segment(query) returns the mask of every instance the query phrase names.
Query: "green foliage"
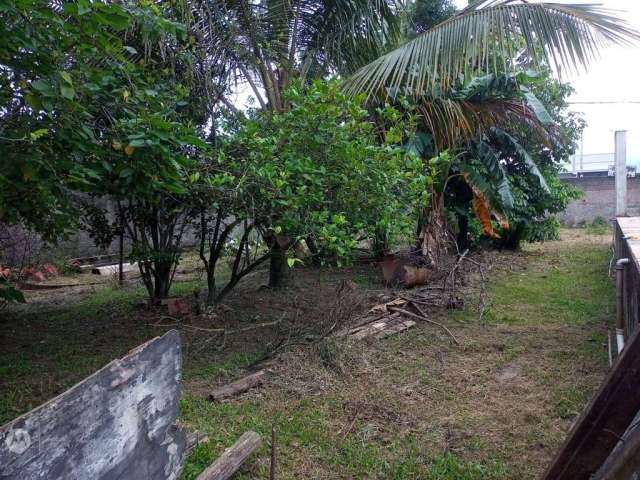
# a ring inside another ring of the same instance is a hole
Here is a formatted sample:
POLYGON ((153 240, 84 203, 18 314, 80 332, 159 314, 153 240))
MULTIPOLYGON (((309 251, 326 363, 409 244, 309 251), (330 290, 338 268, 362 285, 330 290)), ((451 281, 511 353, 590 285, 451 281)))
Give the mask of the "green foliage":
POLYGON ((179 192, 188 148, 199 144, 190 125, 179 116, 190 93, 184 79, 176 76, 174 66, 189 63, 185 28, 165 18, 160 7, 139 7, 102 2, 67 3, 60 7, 34 0, 24 0, 3 5, 0 11, 0 104, 3 110, 0 152, 0 222, 23 223, 34 228, 48 239, 55 239, 60 233, 77 226, 77 216, 68 190, 92 191, 117 195, 125 191, 151 196, 159 192, 179 192), (174 49, 183 53, 173 56, 174 49))
POLYGON ((597 5, 588 4, 518 3, 507 0, 480 2, 464 9, 452 18, 431 28, 361 68, 346 81, 350 92, 360 92, 385 97, 390 89, 405 91, 409 94, 419 96, 428 93, 434 96, 452 86, 460 77, 469 78, 480 74, 519 71, 522 57, 527 56, 536 68, 553 65, 555 72, 587 67, 605 42, 623 43, 640 38, 640 34, 626 22, 597 5))
POLYGON ((514 197, 514 206, 507 212, 512 227, 510 231, 504 233, 505 241, 513 247, 517 247, 520 241, 545 241, 559 238, 559 223, 555 217, 556 213, 562 212, 572 200, 579 198, 580 192, 572 186, 561 181, 559 175, 563 165, 575 151, 585 122, 577 115, 568 110, 567 99, 572 92, 570 85, 560 83, 552 79, 548 71, 535 76, 530 75, 528 90, 538 98, 541 105, 552 120, 554 125, 547 136, 541 135, 532 127, 521 124, 511 126, 511 138, 498 144, 504 158, 511 158, 523 151, 528 152, 529 157, 527 164, 537 165, 536 171, 531 170, 528 176, 520 163, 507 162, 506 167, 509 174, 510 187, 514 197), (544 177, 544 183, 540 183, 540 176, 544 177))
POLYGON ((0 277, 0 311, 2 307, 8 303, 25 303, 26 300, 22 292, 14 287, 12 284, 0 277))
POLYGON ((405 129, 400 113, 391 107, 381 108, 376 114, 386 120, 387 128, 383 131, 377 129, 366 110, 360 107, 359 99, 354 100, 341 93, 336 82, 317 82, 305 89, 297 85, 287 91, 287 100, 291 106, 289 111, 276 114, 261 114, 247 120, 228 146, 225 158, 240 159, 249 182, 255 182, 251 189, 258 211, 258 222, 265 231, 298 239, 311 237, 321 250, 321 257, 342 260, 348 258, 360 238, 373 238, 380 234, 393 237, 410 227, 409 216, 417 199, 425 195, 425 181, 421 161, 395 145, 403 140, 405 129))
POLYGON ((582 119, 567 111, 566 99, 571 92, 570 86, 554 81, 547 71, 540 74, 528 71, 517 75, 494 76, 490 75, 470 80, 456 90, 459 98, 479 101, 477 108, 505 109, 493 126, 479 126, 475 138, 464 146, 461 153, 451 165, 453 174, 462 173, 464 181, 454 177, 448 184, 446 206, 457 218, 463 244, 467 238, 466 225, 476 228, 473 238, 478 238, 477 224, 467 218, 479 212, 471 208, 472 200, 485 204, 489 212, 496 220, 507 219, 510 228, 501 228, 499 243, 502 247, 517 248, 521 241, 544 241, 558 238, 559 224, 554 215, 564 210, 570 201, 578 197, 577 189, 560 181, 559 174, 563 164, 574 152, 583 127, 582 119), (502 105, 493 103, 502 96, 502 105), (517 101, 521 106, 513 108, 517 101))
POLYGON ((410 5, 409 18, 410 26, 415 33, 421 33, 427 31, 431 28, 452 16, 456 12, 456 8, 454 4, 451 0, 417 0, 410 5))

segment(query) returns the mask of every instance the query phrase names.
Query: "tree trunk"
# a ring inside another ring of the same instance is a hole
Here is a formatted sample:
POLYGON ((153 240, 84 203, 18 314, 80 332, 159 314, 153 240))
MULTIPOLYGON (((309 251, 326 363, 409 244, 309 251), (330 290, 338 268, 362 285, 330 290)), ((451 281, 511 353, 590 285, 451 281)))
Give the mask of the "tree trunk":
POLYGON ((444 211, 444 199, 442 194, 435 194, 432 198, 432 204, 427 208, 423 208, 421 214, 418 225, 417 251, 428 259, 433 268, 437 268, 446 253, 447 224, 444 211))
POLYGON ((456 241, 457 243, 459 252, 463 252, 469 248, 470 246, 468 235, 469 233, 469 223, 467 215, 458 215, 458 232, 456 241))
POLYGON ((287 262, 286 253, 287 249, 280 245, 279 241, 275 241, 271 248, 270 262, 269 279, 269 287, 278 288, 283 285, 287 271, 287 262))
POLYGON ((154 283, 154 303, 160 303, 164 299, 168 298, 171 284, 171 278, 173 263, 157 262, 155 266, 154 283))
POLYGON ((380 260, 384 258, 389 252, 389 240, 387 232, 380 228, 377 228, 375 234, 373 246, 373 253, 376 259, 380 260))
POLYGON ((312 236, 308 236, 305 240, 308 248, 311 255, 311 260, 313 265, 317 267, 321 265, 321 260, 318 248, 314 239, 312 236))
POLYGON ((210 269, 207 273, 207 296, 206 303, 209 307, 215 305, 217 292, 215 276, 212 270, 214 268, 210 265, 210 269))

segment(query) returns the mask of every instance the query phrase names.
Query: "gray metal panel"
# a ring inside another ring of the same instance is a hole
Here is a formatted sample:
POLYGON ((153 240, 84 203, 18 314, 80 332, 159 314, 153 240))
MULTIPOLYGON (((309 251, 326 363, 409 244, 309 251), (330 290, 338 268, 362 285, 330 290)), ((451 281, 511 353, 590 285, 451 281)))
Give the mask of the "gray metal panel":
POLYGON ((185 435, 175 427, 181 390, 181 346, 178 332, 171 331, 134 349, 121 359, 114 361, 59 396, 0 428, 0 478, 25 480, 36 479, 56 480, 85 479, 123 480, 134 479, 178 479, 185 449, 185 435))

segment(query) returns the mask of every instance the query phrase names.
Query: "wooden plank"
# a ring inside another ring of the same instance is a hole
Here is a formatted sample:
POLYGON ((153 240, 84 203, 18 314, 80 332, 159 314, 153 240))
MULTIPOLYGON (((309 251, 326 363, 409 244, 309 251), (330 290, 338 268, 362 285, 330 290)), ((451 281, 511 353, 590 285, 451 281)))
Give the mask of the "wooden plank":
POLYGON ((209 396, 209 400, 214 401, 220 401, 231 398, 235 396, 259 385, 263 382, 263 378, 265 374, 264 369, 242 378, 229 384, 221 386, 213 391, 209 396))
POLYGON ((174 480, 179 478, 185 447, 185 434, 175 426, 181 390, 181 350, 179 333, 173 330, 134 349, 124 357, 114 361, 57 397, 0 428, 0 478, 20 480, 40 479, 55 480, 81 479, 104 480, 132 480, 147 479, 174 480))
MULTIPOLYGON (((96 266, 90 266, 91 273, 98 275, 114 275, 119 273, 119 264, 112 264, 114 265, 96 266)), ((137 263, 123 263, 123 273, 133 271, 137 269, 137 263)))
POLYGON ((398 333, 414 326, 416 323, 415 321, 402 319, 399 315, 393 315, 365 325, 350 335, 356 339, 363 339, 372 336, 376 338, 383 338, 398 333))
POLYGON ((627 432, 622 440, 614 450, 600 470, 593 478, 593 480, 622 480, 635 479, 640 476, 640 426, 638 423, 640 420, 636 417, 632 426, 627 432))
POLYGON ((616 363, 605 379, 602 385, 569 434, 567 439, 543 477, 546 480, 587 480, 601 467, 629 426, 640 409, 640 389, 638 381, 640 377, 640 337, 636 331, 616 363))
POLYGON ((211 465, 197 477, 197 480, 225 480, 230 478, 240 467, 251 454, 261 446, 261 440, 259 435, 254 432, 250 431, 243 434, 237 442, 232 446, 226 449, 220 457, 211 465))

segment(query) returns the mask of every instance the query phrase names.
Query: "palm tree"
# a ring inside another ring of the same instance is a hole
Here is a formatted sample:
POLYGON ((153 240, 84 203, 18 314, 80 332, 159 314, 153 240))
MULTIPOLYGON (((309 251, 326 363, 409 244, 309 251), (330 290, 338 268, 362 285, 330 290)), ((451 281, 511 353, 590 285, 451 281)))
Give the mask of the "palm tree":
MULTIPOLYGON (((531 157, 505 130, 514 125, 525 124, 544 137, 549 134, 547 127, 551 119, 538 99, 530 92, 518 88, 516 76, 509 74, 529 68, 578 71, 587 67, 606 43, 625 44, 640 39, 640 34, 611 12, 597 5, 568 5, 543 2, 529 3, 524 0, 488 0, 474 3, 460 12, 359 69, 345 81, 345 88, 352 93, 365 92, 372 103, 404 96, 415 105, 421 119, 422 135, 429 134, 437 152, 447 149, 465 153, 465 158, 474 157, 483 163, 484 176, 469 163, 457 162, 457 171, 472 192, 474 209, 487 234, 493 234, 490 221, 492 215, 506 225, 499 207, 509 205, 509 186, 499 154, 491 145, 492 138, 498 137, 510 143, 527 170, 545 186, 544 181, 531 157)), ((444 185, 432 192, 431 206, 423 209, 418 228, 418 250, 436 264, 444 248, 444 185)), ((450 175, 443 175, 445 185, 450 175)))
POLYGON ((210 58, 226 65, 229 76, 236 81, 248 85, 262 110, 281 111, 287 108, 283 93, 293 80, 321 78, 333 73, 350 74, 357 68, 378 57, 387 49, 398 44, 400 32, 400 22, 397 6, 393 0, 188 0, 191 27, 200 37, 200 45, 204 45, 210 58))
POLYGON ((604 45, 610 43, 627 44, 640 38, 639 33, 609 10, 595 4, 561 4, 545 2, 530 3, 524 0, 489 0, 474 3, 457 14, 364 66, 347 80, 346 87, 351 92, 366 92, 370 95, 386 95, 393 90, 412 96, 435 95, 454 86, 461 76, 469 77, 482 73, 496 73, 517 70, 523 57, 530 59, 535 66, 549 66, 559 73, 564 69, 576 72, 587 67, 604 45))

